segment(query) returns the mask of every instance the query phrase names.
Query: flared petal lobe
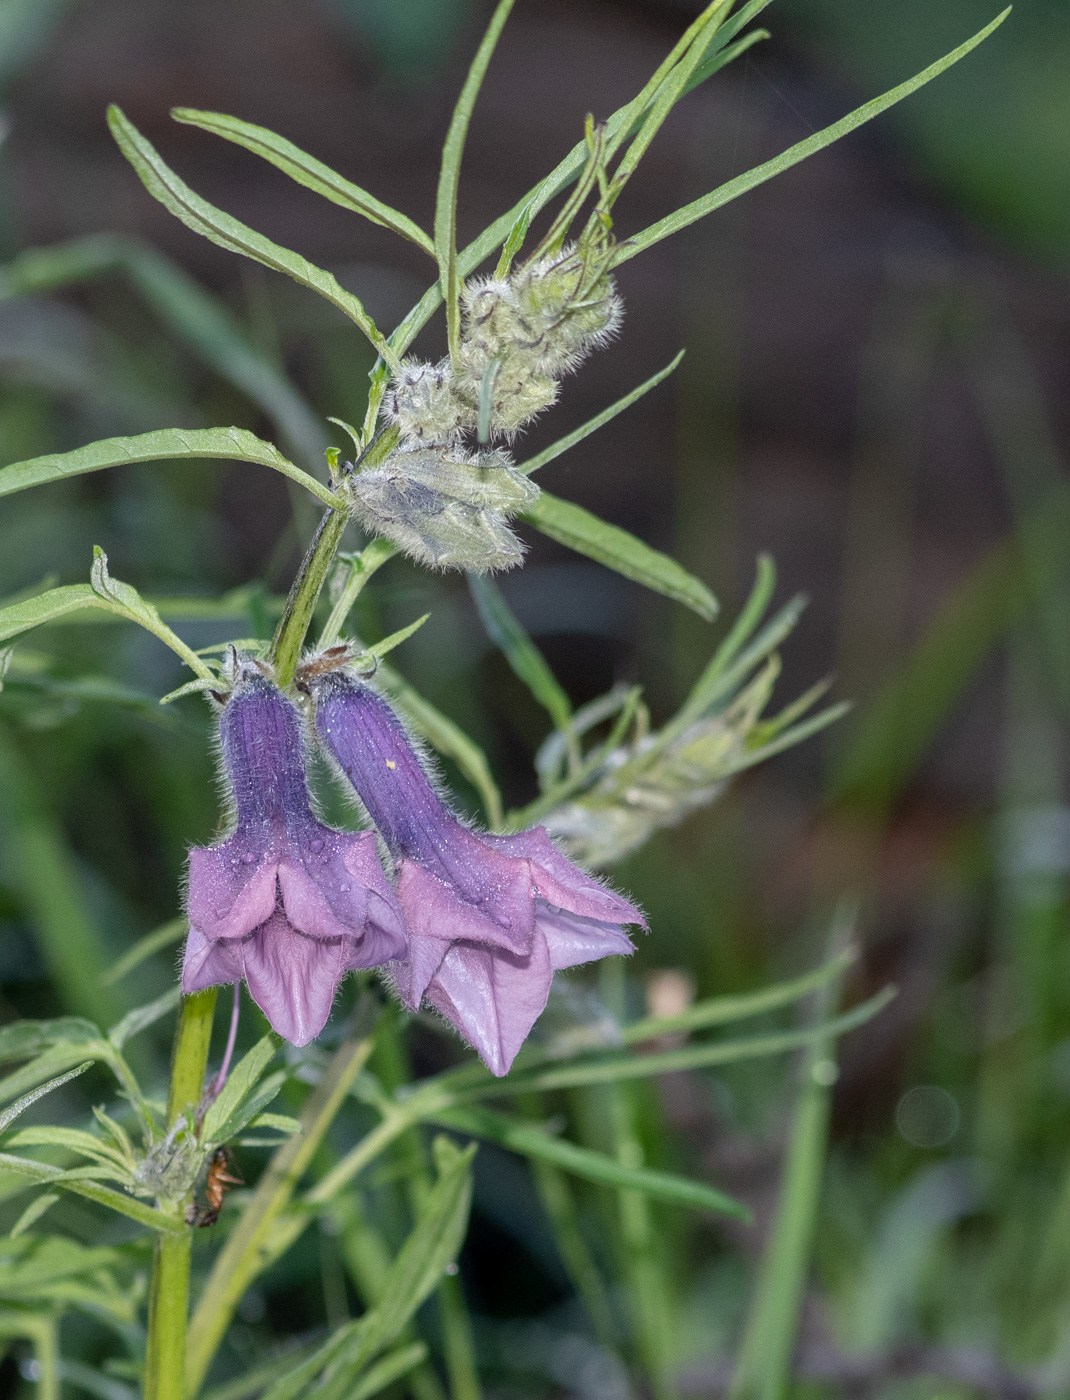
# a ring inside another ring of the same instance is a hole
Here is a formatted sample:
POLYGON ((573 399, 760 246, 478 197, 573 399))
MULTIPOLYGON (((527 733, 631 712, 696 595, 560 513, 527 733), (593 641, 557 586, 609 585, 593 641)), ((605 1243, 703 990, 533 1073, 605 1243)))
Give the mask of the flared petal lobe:
POLYGON ((237 814, 236 831, 219 845, 190 851, 188 907, 190 927, 181 980, 185 992, 242 979, 277 1033, 298 1046, 308 1043, 323 1029, 340 982, 348 970, 406 958, 408 945, 404 918, 379 862, 373 833, 341 833, 321 823, 313 813, 305 776, 301 721, 294 705, 254 666, 244 667, 221 716, 220 733, 224 770, 237 814))
POLYGON ((566 859, 541 826, 509 836, 482 835, 469 829, 442 803, 393 710, 378 694, 342 669, 311 679, 319 736, 356 792, 389 847, 397 868, 397 896, 410 933, 409 956, 390 971, 403 1004, 415 1011, 425 998, 453 1023, 495 1074, 505 1074, 546 1003, 554 971, 610 955, 633 951, 623 924, 645 924, 639 908, 566 859))

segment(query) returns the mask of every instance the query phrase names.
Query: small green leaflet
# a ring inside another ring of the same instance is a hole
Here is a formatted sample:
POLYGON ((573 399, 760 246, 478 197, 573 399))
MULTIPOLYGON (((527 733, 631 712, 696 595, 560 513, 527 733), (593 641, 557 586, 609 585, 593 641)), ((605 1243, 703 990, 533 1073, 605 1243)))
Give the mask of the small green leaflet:
POLYGON ((271 444, 242 429, 230 427, 195 430, 165 429, 133 436, 101 440, 67 453, 49 454, 9 465, 0 470, 0 496, 72 476, 132 463, 156 460, 210 459, 232 459, 268 466, 302 485, 327 505, 342 509, 345 503, 324 485, 290 462, 271 444))
POLYGON ((621 528, 608 523, 581 507, 544 491, 537 502, 519 517, 551 538, 625 576, 690 608, 705 620, 713 620, 720 605, 708 588, 670 557, 652 548, 621 528))

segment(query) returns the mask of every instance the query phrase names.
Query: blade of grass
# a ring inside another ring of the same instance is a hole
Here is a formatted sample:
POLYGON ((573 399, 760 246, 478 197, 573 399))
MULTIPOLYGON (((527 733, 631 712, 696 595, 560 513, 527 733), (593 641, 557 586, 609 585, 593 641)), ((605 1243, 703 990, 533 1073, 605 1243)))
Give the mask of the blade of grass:
POLYGON ((968 54, 1001 25, 1010 12, 1009 7, 968 40, 912 78, 856 109, 837 122, 789 148, 778 156, 729 181, 710 193, 691 202, 621 243, 614 261, 615 265, 620 264, 821 150, 896 104, 938 76, 968 54))
MULTIPOLYGON (((773 1222, 761 1257, 756 1284, 729 1393, 731 1400, 781 1400, 787 1390, 790 1362, 798 1326, 826 1153, 832 1086, 838 1074, 835 1058, 836 1033, 830 1031, 810 1042, 802 1061, 800 1090, 773 1222)), ((833 1026, 828 1019, 838 1000, 839 982, 833 979, 815 994, 811 1024, 833 1026)), ((855 910, 845 906, 836 914, 828 950, 834 958, 852 936, 855 910)))
POLYGON ((436 202, 434 233, 434 250, 439 266, 439 287, 446 304, 448 340, 451 359, 457 360, 460 342, 460 275, 456 239, 457 198, 461 163, 470 120, 488 65, 515 0, 499 0, 470 68, 454 111, 444 145, 436 202))
POLYGON ((267 129, 224 114, 180 107, 171 110, 171 117, 178 122, 198 127, 242 146, 272 163, 292 179, 332 202, 398 234, 412 242, 434 258, 435 248, 430 237, 408 217, 379 200, 288 140, 267 129))
POLYGON ((110 986, 119 981, 150 956, 163 949, 171 946, 185 936, 189 924, 184 916, 167 922, 140 939, 104 973, 101 980, 104 986, 110 986))
POLYGON ((612 419, 668 377, 678 367, 686 351, 681 350, 668 365, 606 409, 572 432, 558 440, 530 459, 519 464, 517 469, 529 475, 564 453, 612 419))

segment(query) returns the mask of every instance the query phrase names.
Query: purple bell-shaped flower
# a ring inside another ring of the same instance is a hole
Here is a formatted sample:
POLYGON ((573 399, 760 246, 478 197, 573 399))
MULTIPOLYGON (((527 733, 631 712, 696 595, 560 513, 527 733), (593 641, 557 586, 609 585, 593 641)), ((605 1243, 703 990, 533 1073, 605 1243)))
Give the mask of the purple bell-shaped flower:
POLYGON ((407 955, 405 922, 380 865, 373 832, 343 833, 322 824, 313 813, 306 781, 302 727, 297 709, 254 663, 240 663, 237 681, 222 711, 219 727, 223 764, 236 811, 236 828, 222 844, 190 850, 187 906, 190 926, 181 977, 184 993, 243 979, 275 1031, 295 1045, 305 1045, 322 1031, 341 980, 350 969, 371 967, 407 955))
POLYGON ((378 694, 342 669, 309 678, 319 736, 353 786, 392 854, 397 868, 397 896, 410 932, 409 956, 390 970, 404 1005, 415 1011, 426 997, 476 1049, 495 1075, 505 1074, 546 1003, 554 971, 634 949, 621 925, 645 923, 639 909, 565 858, 540 826, 514 835, 480 835, 463 824, 439 799, 396 714, 378 694))

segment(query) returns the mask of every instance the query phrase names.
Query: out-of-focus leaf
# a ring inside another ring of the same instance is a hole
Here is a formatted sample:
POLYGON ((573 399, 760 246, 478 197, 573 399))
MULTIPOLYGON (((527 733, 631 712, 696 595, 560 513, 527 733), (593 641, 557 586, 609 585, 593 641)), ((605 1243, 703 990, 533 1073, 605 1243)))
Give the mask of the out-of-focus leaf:
POLYGON ((388 228, 414 243, 431 256, 435 256, 434 245, 427 234, 405 215, 385 204, 288 140, 267 129, 224 114, 179 107, 172 109, 171 115, 178 122, 195 126, 234 142, 269 161, 292 179, 344 208, 360 214, 374 223, 388 228))
POLYGON ((376 1305, 356 1322, 345 1324, 312 1357, 275 1382, 263 1400, 294 1400, 322 1373, 323 1379, 315 1392, 326 1400, 346 1395, 361 1370, 400 1334, 414 1313, 438 1283, 459 1250, 466 1230, 471 1198, 471 1163, 476 1144, 460 1150, 443 1136, 434 1142, 438 1178, 418 1210, 414 1227, 391 1266, 376 1305))
POLYGON ((108 1036, 109 1041, 116 1050, 121 1050, 129 1039, 171 1012, 178 1004, 182 989, 176 985, 150 1003, 136 1008, 127 1013, 117 1024, 110 1029, 108 1036))
POLYGON ((100 1039, 101 1032, 93 1022, 80 1017, 62 1017, 50 1020, 18 1020, 0 1029, 0 1062, 32 1057, 58 1044, 83 1045, 100 1039))
MULTIPOLYGON (((22 903, 43 958, 69 1010, 88 1013, 97 1022, 110 1023, 122 1011, 111 991, 100 986, 100 978, 109 961, 103 936, 89 912, 78 869, 61 828, 45 805, 38 780, 30 771, 14 739, 0 727, 0 825, 9 855, 12 887, 22 903)), ((66 1070, 87 1057, 83 1054, 49 1069, 49 1075, 66 1070)), ((25 1082, 12 1091, 18 1093, 33 1086, 25 1082)))
POLYGON ((490 638, 503 653, 513 671, 547 712, 556 728, 563 731, 569 728, 572 713, 571 704, 542 654, 510 610, 499 588, 489 577, 470 574, 467 580, 482 622, 490 638))
POLYGON ((102 977, 103 985, 112 985, 120 980, 149 957, 163 949, 171 946, 184 936, 188 928, 188 921, 184 917, 171 920, 139 939, 102 977))
POLYGON ((167 327, 186 343, 202 361, 256 402, 276 425, 299 458, 309 464, 321 461, 326 439, 323 423, 272 360, 250 341, 243 326, 227 307, 176 264, 139 239, 113 234, 94 234, 50 246, 25 250, 0 269, 0 297, 38 293, 113 272, 125 274, 167 327))
POLYGON ((192 191, 166 164, 153 147, 116 106, 108 108, 108 122, 119 147, 133 166, 148 191, 189 228, 229 251, 238 253, 288 276, 327 299, 356 324, 386 361, 396 368, 396 358, 358 298, 343 289, 332 274, 316 266, 300 255, 281 246, 216 208, 192 191))
POLYGON ((608 523, 579 506, 543 492, 538 501, 520 517, 551 538, 625 576, 688 607, 709 622, 716 616, 719 606, 711 591, 670 557, 652 548, 621 528, 608 523))
POLYGON ((436 1114, 434 1121, 445 1127, 495 1142, 520 1155, 548 1162, 575 1176, 613 1188, 638 1190, 654 1199, 672 1204, 729 1215, 746 1220, 751 1218, 747 1208, 724 1193, 705 1184, 665 1172, 625 1165, 604 1154, 582 1147, 536 1125, 485 1110, 464 1108, 436 1114))
POLYGON ((168 429, 126 437, 106 439, 66 453, 49 454, 0 468, 0 496, 77 475, 132 463, 156 460, 217 459, 239 460, 270 467, 302 485, 326 504, 335 507, 343 506, 341 499, 315 479, 291 463, 271 444, 242 429, 232 427, 194 430, 168 429))
POLYGON ((25 1233, 55 1204, 62 1198, 57 1192, 45 1192, 33 1199, 19 1217, 10 1232, 10 1238, 14 1239, 25 1233))

